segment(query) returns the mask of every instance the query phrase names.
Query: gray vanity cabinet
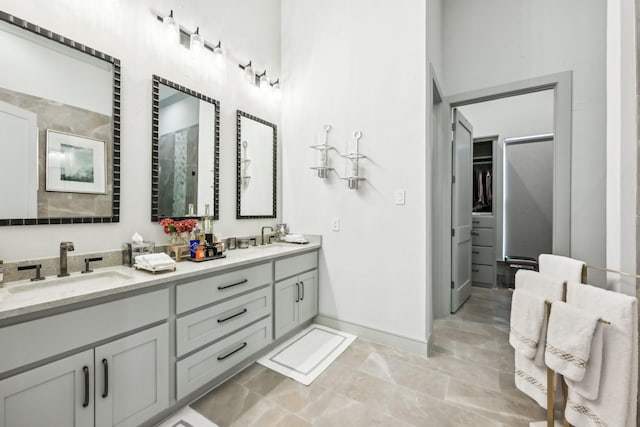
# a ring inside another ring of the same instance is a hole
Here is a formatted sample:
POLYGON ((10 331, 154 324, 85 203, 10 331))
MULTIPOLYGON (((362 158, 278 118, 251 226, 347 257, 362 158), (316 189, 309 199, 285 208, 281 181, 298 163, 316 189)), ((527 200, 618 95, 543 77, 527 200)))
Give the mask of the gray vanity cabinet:
POLYGON ((317 252, 312 252, 307 254, 276 261, 276 280, 296 273, 300 273, 284 280, 276 281, 274 289, 275 315, 274 335, 277 339, 317 315, 318 311, 318 299, 317 252), (313 269, 313 270, 302 273, 303 271, 313 269))
POLYGON ((3 348, 0 364, 0 392, 0 427, 47 426, 137 426, 168 407, 169 401, 169 328, 166 322, 169 306, 169 292, 165 289, 12 325, 0 328, 0 342, 3 348), (13 371, 20 372, 9 376, 13 371), (59 356, 73 354, 63 358, 59 356))
POLYGON ((0 427, 45 426, 93 426, 95 413, 95 426, 136 426, 168 406, 168 328, 166 323, 155 327, 22 373, 0 381, 0 427))
POLYGON ((49 426, 92 426, 94 422, 93 371, 93 350, 88 350, 39 367, 0 381, 0 427, 49 426), (86 407, 84 400, 86 391, 89 393, 86 407))

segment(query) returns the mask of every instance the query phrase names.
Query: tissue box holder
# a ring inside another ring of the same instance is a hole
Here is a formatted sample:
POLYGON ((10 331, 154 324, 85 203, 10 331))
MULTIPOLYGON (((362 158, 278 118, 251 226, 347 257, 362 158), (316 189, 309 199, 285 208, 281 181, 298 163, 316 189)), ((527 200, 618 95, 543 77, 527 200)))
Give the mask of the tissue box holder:
POLYGON ((140 255, 151 254, 155 252, 155 242, 151 241, 145 241, 141 243, 125 243, 122 250, 123 254, 123 265, 126 265, 132 268, 135 261, 135 256, 140 255))

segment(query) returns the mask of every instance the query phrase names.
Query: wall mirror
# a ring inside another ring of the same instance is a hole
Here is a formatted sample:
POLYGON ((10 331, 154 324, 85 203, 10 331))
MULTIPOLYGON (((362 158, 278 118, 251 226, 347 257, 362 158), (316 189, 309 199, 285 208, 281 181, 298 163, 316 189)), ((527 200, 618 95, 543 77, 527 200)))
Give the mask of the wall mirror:
POLYGON ((219 219, 218 187, 219 182, 219 101, 218 101, 155 75, 153 81, 152 170, 152 222, 167 217, 178 219, 205 214, 205 205, 211 205, 214 219, 219 219))
POLYGON ((22 225, 119 222, 120 204, 120 61, 115 58, 4 12, 0 10, 0 57, 4 58, 0 78, 0 195, 6 203, 0 203, 0 225, 22 225))
POLYGON ((236 215, 237 219, 262 218, 276 218, 276 186, 277 130, 276 125, 241 111, 237 109, 237 200, 236 215))

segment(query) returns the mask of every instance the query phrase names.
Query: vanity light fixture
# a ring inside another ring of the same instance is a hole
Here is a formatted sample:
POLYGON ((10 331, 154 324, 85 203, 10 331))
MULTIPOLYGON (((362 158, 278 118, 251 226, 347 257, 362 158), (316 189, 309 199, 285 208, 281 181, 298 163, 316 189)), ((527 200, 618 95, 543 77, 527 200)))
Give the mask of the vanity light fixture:
POLYGON ((239 67, 244 70, 245 74, 245 78, 246 78, 248 82, 255 85, 255 73, 253 69, 252 63, 251 59, 248 64, 245 65, 239 64, 239 67))
POLYGON ((171 34, 175 35, 174 39, 179 42, 180 38, 180 28, 176 21, 174 17, 173 10, 171 10, 169 15, 162 18, 162 22, 166 25, 171 34))
POLYGON ((275 89, 279 89, 280 87, 280 85, 279 78, 269 83, 271 87, 275 89))
POLYGON ((205 45, 205 41, 203 37, 199 32, 199 27, 197 27, 194 33, 191 34, 190 39, 190 49, 195 52, 199 52, 203 49, 205 45))

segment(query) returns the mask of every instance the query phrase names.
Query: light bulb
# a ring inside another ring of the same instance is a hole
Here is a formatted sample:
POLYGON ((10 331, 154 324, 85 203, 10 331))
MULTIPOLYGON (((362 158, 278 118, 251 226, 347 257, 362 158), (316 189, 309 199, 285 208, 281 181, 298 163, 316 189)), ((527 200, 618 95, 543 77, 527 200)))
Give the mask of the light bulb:
POLYGON ((225 54, 224 50, 221 45, 221 41, 219 41, 217 45, 214 48, 213 52, 216 54, 223 55, 225 54))
POLYGON ((180 28, 174 18, 173 14, 173 10, 171 10, 169 15, 163 18, 163 24, 165 24, 167 28, 171 38, 178 44, 180 40, 180 28))
POLYGON ((190 37, 190 46, 191 50, 197 53, 199 53, 204 47, 204 40, 203 36, 199 33, 199 28, 198 26, 196 30, 190 37))
POLYGON ((251 64, 251 61, 245 68, 245 77, 248 82, 252 84, 255 84, 255 74, 251 64))

